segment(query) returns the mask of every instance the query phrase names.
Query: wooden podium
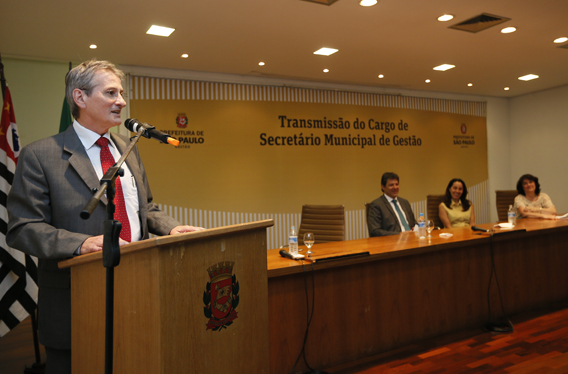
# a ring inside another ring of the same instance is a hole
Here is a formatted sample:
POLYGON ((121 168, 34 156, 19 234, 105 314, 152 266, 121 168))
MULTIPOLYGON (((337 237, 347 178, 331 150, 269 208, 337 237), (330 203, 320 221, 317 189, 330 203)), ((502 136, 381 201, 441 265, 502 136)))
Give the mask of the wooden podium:
MULTIPOLYGON (((269 373, 269 354, 266 228, 273 225, 272 219, 191 233, 154 238, 122 246, 120 265, 115 268, 114 349, 113 374, 142 373, 269 373)), ((98 252, 64 261, 59 266, 71 268, 72 332, 72 369, 75 374, 104 373, 105 289, 105 269, 102 265, 102 253, 98 252)))

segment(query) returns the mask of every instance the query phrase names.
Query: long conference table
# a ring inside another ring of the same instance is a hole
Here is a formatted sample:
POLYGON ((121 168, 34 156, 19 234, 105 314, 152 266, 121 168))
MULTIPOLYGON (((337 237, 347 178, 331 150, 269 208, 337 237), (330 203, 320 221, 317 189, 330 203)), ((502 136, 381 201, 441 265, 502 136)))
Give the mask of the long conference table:
MULTIPOLYGON (((267 260, 268 270, 270 365, 270 374, 290 373, 301 351, 307 324, 307 299, 311 307, 314 296, 315 306, 306 345, 306 359, 311 367, 320 370, 346 365, 415 343, 450 333, 483 326, 488 322, 529 310, 535 310, 568 300, 568 220, 543 220, 520 219, 514 229, 495 229, 493 234, 473 232, 468 228, 434 230, 431 239, 421 239, 413 232, 385 237, 317 244, 312 247, 314 262, 289 260, 279 256, 279 249, 268 250, 267 260), (495 276, 491 277, 492 253, 505 311, 503 313, 495 276), (441 233, 451 233, 451 238, 440 237, 441 233)), ((306 366, 300 358, 295 372, 306 371, 306 366)), ((491 228, 494 224, 486 224, 479 227, 491 228)))

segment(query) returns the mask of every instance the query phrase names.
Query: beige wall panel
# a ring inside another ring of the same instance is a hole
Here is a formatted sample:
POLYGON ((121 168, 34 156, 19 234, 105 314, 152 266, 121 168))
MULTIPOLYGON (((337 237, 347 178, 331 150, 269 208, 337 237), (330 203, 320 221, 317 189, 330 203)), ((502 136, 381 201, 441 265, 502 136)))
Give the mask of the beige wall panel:
POLYGON ((425 212, 426 194, 442 194, 450 178, 461 177, 477 196, 469 195, 476 204, 477 222, 488 221, 486 108, 483 102, 446 100, 283 87, 259 86, 138 77, 131 77, 130 115, 182 140, 178 148, 143 139, 139 145, 154 193, 165 206, 193 211, 179 213, 180 217, 191 216, 186 223, 211 227, 268 218, 275 219, 275 228, 269 231, 269 248, 282 244, 290 225, 299 225, 299 213, 303 204, 344 204, 347 217, 347 239, 353 239, 367 236, 362 206, 381 195, 380 178, 385 171, 397 172, 401 179, 401 195, 411 202, 416 213, 425 212), (187 127, 179 127, 177 117, 187 117, 187 127))

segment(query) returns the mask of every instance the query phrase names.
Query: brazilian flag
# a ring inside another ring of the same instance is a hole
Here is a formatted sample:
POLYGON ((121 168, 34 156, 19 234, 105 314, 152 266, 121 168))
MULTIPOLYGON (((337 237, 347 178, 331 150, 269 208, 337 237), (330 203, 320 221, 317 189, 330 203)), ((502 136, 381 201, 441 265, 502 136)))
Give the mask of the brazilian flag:
POLYGON ((72 125, 73 121, 73 120, 68 102, 67 101, 65 97, 64 100, 61 115, 59 131, 60 133, 64 131, 70 126, 72 125))

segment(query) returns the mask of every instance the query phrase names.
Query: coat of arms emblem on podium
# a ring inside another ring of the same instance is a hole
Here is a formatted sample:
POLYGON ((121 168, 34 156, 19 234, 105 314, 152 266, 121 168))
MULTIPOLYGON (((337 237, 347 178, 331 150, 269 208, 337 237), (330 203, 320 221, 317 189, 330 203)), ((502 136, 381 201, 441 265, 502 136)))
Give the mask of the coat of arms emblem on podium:
POLYGON ((239 305, 239 284, 236 279, 236 275, 232 274, 233 270, 234 262, 228 261, 224 261, 212 266, 207 269, 210 279, 206 286, 203 296, 204 308, 204 316, 210 319, 206 325, 208 330, 219 331, 230 326, 237 317, 236 307, 239 305))

